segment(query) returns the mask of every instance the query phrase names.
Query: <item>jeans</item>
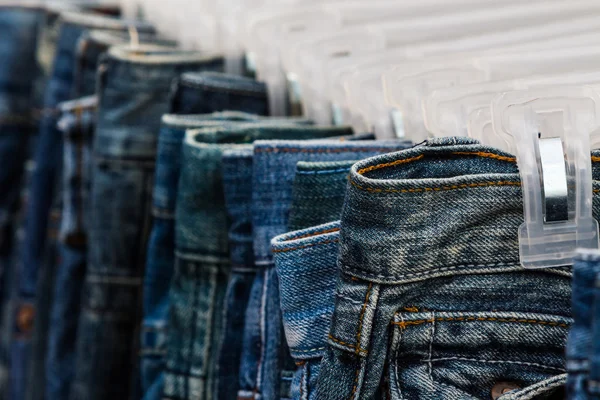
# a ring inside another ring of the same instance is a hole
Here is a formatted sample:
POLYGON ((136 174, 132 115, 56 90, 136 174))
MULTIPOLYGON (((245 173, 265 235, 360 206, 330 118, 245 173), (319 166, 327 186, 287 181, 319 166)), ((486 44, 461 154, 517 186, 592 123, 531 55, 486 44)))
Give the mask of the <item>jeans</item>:
POLYGON ((280 285, 281 306, 287 344, 297 367, 291 386, 291 399, 314 399, 316 395, 316 384, 319 373, 321 361, 325 351, 330 324, 334 309, 337 272, 337 260, 340 225, 339 221, 278 236, 273 239, 273 253, 280 285))
POLYGON ((151 199, 157 143, 161 117, 169 109, 168 94, 172 80, 186 71, 201 70, 214 61, 214 57, 204 57, 194 53, 180 52, 172 49, 140 46, 132 50, 127 47, 112 47, 100 60, 98 90, 99 101, 97 129, 93 142, 92 181, 91 189, 88 266, 86 271, 81 313, 77 334, 75 379, 71 391, 71 399, 94 399, 139 397, 138 353, 142 303, 141 290, 147 244, 151 220, 151 199))
MULTIPOLYGON (((38 31, 42 24, 43 12, 40 8, 26 7, 14 7, 0 6, 0 60, 0 136, 0 202, 0 308, 3 322, 11 321, 13 317, 5 314, 11 314, 12 298, 11 282, 15 272, 15 243, 16 221, 24 174, 25 165, 28 154, 29 138, 34 129, 35 82, 41 74, 35 59, 37 43, 38 31)), ((0 341, 0 388, 4 394, 7 383, 10 335, 2 334, 0 341)), ((6 333, 9 325, 2 323, 2 331, 6 333)))
POLYGON ((569 399, 578 400, 596 399, 600 398, 599 383, 600 376, 599 361, 596 356, 598 344, 597 338, 600 326, 596 317, 599 302, 598 279, 600 275, 600 257, 597 251, 581 251, 576 257, 573 269, 573 280, 572 307, 574 322, 568 338, 567 347, 567 367, 568 375, 566 388, 569 399))
MULTIPOLYGON (((173 108, 178 110, 179 114, 189 114, 193 113, 202 114, 211 113, 217 111, 240 111, 263 116, 269 114, 266 88, 265 84, 245 77, 215 72, 205 72, 201 73, 184 73, 175 83, 173 99, 173 108)), ((224 60, 220 60, 221 65, 224 60)))
POLYGON ((168 293, 174 269, 175 257, 175 207, 177 200, 178 184, 181 167, 181 147, 187 129, 234 124, 238 122, 258 120, 259 116, 237 112, 223 112, 219 113, 195 115, 178 115, 168 114, 163 117, 158 142, 156 173, 153 194, 153 225, 149 241, 146 269, 144 279, 144 318, 141 339, 141 371, 142 391, 146 400, 161 398, 163 388, 168 321, 168 316, 170 305, 168 293))
MULTIPOLYGON (((338 261, 339 268, 334 311, 324 358, 320 366, 316 394, 317 399, 367 399, 381 397, 392 399, 474 399, 495 398, 504 400, 559 397, 566 378, 564 348, 571 323, 570 296, 570 267, 526 270, 519 263, 518 229, 523 221, 523 207, 519 175, 515 157, 466 138, 444 138, 431 140, 411 149, 368 159, 355 164, 351 170, 342 214, 338 261)), ((594 197, 594 216, 598 215, 600 203, 594 197)))
MULTIPOLYGON (((31 334, 18 329, 12 358, 14 365, 12 369, 14 380, 12 387, 14 395, 22 399, 27 391, 27 398, 41 398, 43 384, 26 386, 26 376, 34 376, 35 380, 44 381, 44 363, 46 348, 47 325, 52 299, 53 281, 56 267, 57 249, 57 232, 60 219, 60 182, 62 158, 62 136, 56 125, 59 114, 57 107, 59 103, 71 99, 74 83, 74 66, 76 45, 79 38, 87 29, 94 28, 117 30, 126 30, 126 24, 116 19, 78 13, 66 13, 61 16, 61 26, 57 41, 53 69, 45 90, 36 148, 34 156, 35 168, 32 174, 29 191, 30 195, 26 210, 25 233, 19 256, 20 269, 19 280, 19 304, 16 318, 17 322, 37 315, 37 323, 27 324, 36 327, 31 344, 31 334), (40 275, 44 277, 43 281, 39 280, 40 275), (31 352, 31 361, 27 360, 31 352)), ((139 24, 137 28, 143 31, 152 29, 147 25, 139 24)))
POLYGON ((260 139, 293 137, 298 138, 319 138, 349 134, 350 130, 346 128, 320 128, 287 124, 276 120, 271 122, 239 125, 234 127, 217 127, 188 132, 182 149, 182 166, 176 208, 175 269, 170 292, 171 309, 164 397, 180 399, 199 398, 212 398, 215 386, 217 350, 223 331, 223 307, 230 271, 228 243, 228 220, 223 191, 222 170, 222 152, 236 144, 247 143, 260 139))
POLYGON ((293 182, 297 163, 301 161, 333 161, 367 157, 385 152, 393 151, 406 146, 403 142, 345 141, 324 141, 301 142, 287 141, 254 143, 252 217, 254 233, 254 244, 255 264, 260 270, 256 276, 248 305, 246 327, 244 341, 244 350, 240 372, 240 398, 262 398, 266 399, 289 398, 291 379, 296 368, 286 348, 281 317, 278 278, 274 267, 270 243, 275 236, 287 232, 289 215, 293 192, 293 182), (256 330, 252 325, 257 315, 262 330, 256 330))

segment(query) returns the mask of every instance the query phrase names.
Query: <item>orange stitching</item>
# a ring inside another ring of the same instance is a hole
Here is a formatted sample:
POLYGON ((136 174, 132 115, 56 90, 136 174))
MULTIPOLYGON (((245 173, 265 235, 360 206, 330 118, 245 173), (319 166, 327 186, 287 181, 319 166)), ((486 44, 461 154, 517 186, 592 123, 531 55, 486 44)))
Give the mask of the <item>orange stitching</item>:
POLYGON ((352 349, 353 350, 358 353, 362 353, 364 354, 368 353, 368 351, 357 346, 353 344, 347 343, 336 338, 330 334, 329 333, 328 338, 331 340, 337 343, 352 349))
POLYGON ((411 307, 404 307, 404 310, 408 312, 414 312, 412 313, 419 312, 419 309, 418 308, 414 306, 409 306, 411 307))
POLYGON ((351 184, 361 190, 376 193, 416 193, 434 191, 446 191, 470 188, 484 187, 495 186, 521 186, 520 182, 503 181, 493 182, 488 182, 465 184, 432 188, 399 189, 378 189, 366 187, 361 186, 354 182, 355 181, 350 180, 351 184))
POLYGON ((305 365, 306 363, 306 361, 296 361, 295 364, 300 367, 305 365))
POLYGON ((543 321, 528 319, 506 318, 482 317, 448 317, 444 318, 439 318, 423 320, 409 321, 393 322, 392 325, 398 325, 401 329, 405 329, 408 326, 420 325, 426 323, 463 321, 469 322, 474 321, 487 321, 511 323, 520 323, 535 324, 561 327, 568 328, 568 324, 549 321, 543 321))
POLYGON ((340 228, 333 228, 331 229, 325 230, 297 237, 290 239, 286 240, 289 241, 296 240, 310 237, 315 236, 321 235, 322 234, 331 233, 335 232, 340 231, 340 228))
POLYGON ((322 241, 321 242, 304 245, 291 248, 281 249, 275 249, 271 251, 274 253, 279 253, 288 252, 305 248, 321 245, 340 242, 339 241, 339 239, 334 239, 330 240, 322 241))
POLYGON ((600 157, 598 156, 592 156, 591 159, 593 162, 598 162, 600 161, 600 157))
POLYGON ((425 157, 425 156, 426 155, 422 154, 421 155, 414 157, 406 159, 402 159, 398 160, 392 162, 379 164, 361 169, 356 172, 361 175, 362 175, 367 172, 370 172, 375 170, 384 168, 398 165, 408 163, 419 160, 425 157))
POLYGON ((451 154, 458 155, 472 155, 487 158, 498 159, 496 160, 511 162, 516 162, 516 158, 514 157, 503 156, 488 152, 454 152, 451 154))
POLYGON ((254 152, 260 153, 264 152, 269 153, 269 152, 278 153, 335 153, 358 152, 393 152, 397 150, 393 148, 347 148, 333 149, 329 148, 317 149, 286 148, 265 148, 257 147, 254 152))

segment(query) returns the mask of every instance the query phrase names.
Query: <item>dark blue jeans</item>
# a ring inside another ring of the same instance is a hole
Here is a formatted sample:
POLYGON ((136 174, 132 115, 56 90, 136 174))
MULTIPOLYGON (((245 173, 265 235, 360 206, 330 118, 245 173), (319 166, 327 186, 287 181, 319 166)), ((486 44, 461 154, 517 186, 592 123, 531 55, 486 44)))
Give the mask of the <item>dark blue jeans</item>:
MULTIPOLYGON (((564 349, 571 322, 570 296, 570 267, 524 270, 519 261, 518 230, 524 219, 520 178, 515 157, 466 138, 433 139, 411 149, 371 158, 355 164, 350 171, 339 236, 338 273, 333 316, 315 393, 317 399, 369 399, 382 397, 392 399, 485 399, 565 398, 560 392, 566 378, 564 349)), ((594 216, 598 217, 598 196, 594 196, 594 216)))
POLYGON ((71 393, 72 399, 139 398, 138 355, 142 306, 141 287, 146 258, 146 247, 151 225, 151 199, 157 143, 161 117, 169 108, 168 94, 172 81, 182 73, 202 69, 213 62, 214 58, 167 49, 148 48, 141 46, 134 51, 126 47, 113 47, 102 57, 99 69, 99 92, 98 123, 93 145, 92 180, 91 190, 88 267, 86 272, 82 308, 77 336, 76 374, 71 393))

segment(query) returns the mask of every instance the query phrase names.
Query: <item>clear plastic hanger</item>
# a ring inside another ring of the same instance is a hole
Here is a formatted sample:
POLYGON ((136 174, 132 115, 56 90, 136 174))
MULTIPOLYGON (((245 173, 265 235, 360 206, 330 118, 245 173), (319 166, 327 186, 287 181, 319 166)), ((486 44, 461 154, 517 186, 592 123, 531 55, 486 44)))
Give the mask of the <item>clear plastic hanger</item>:
POLYGON ((382 74, 386 101, 402 115, 402 121, 407 137, 414 141, 420 141, 429 136, 424 124, 421 108, 421 102, 429 93, 436 89, 457 85, 496 80, 504 80, 537 74, 568 72, 576 68, 582 70, 592 70, 600 65, 600 48, 596 45, 571 48, 534 50, 478 57, 470 60, 461 57, 451 58, 445 57, 429 58, 422 61, 406 62, 382 74))
POLYGON ((600 97, 595 89, 587 87, 561 87, 557 86, 502 93, 493 98, 490 108, 493 122, 493 135, 503 139, 516 155, 521 180, 524 209, 524 221, 519 230, 520 263, 527 268, 555 267, 569 265, 577 248, 598 249, 598 224, 592 215, 592 173, 590 151, 600 143, 600 97))
POLYGON ((472 10, 468 12, 460 12, 438 16, 430 16, 406 20, 380 23, 376 25, 362 27, 363 32, 353 31, 348 34, 338 34, 307 42, 302 45, 287 49, 288 53, 294 51, 297 63, 285 67, 298 75, 303 94, 306 99, 306 104, 313 108, 314 112, 310 109, 306 110, 307 115, 322 123, 331 118, 330 108, 326 96, 321 95, 321 88, 327 87, 327 82, 331 80, 327 72, 332 70, 331 64, 341 55, 347 57, 353 54, 384 48, 392 48, 440 37, 462 37, 480 32, 483 28, 491 30, 498 30, 539 23, 549 20, 563 18, 567 16, 590 12, 587 1, 580 2, 571 7, 560 1, 552 3, 505 6, 495 9, 472 10), (357 48, 357 44, 368 42, 371 45, 362 45, 357 48))

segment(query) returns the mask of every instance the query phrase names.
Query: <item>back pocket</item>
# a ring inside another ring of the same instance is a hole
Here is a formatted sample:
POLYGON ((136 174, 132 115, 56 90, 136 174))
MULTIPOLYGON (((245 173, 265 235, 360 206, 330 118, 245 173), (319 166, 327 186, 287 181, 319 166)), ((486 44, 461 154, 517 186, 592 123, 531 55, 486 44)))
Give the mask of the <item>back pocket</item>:
POLYGON ((392 343, 389 356, 389 369, 390 394, 392 399, 524 399, 536 399, 551 398, 564 382, 565 365, 564 350, 571 319, 559 316, 525 313, 491 312, 401 312, 396 314, 392 323, 393 328, 392 343))

